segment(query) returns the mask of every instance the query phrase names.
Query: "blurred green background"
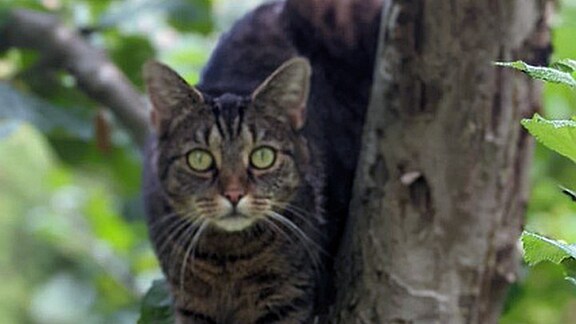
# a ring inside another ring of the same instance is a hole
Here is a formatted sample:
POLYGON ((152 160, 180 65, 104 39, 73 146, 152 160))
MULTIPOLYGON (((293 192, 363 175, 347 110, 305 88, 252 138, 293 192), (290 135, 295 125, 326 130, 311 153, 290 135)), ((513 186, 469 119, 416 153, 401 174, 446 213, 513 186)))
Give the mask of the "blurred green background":
MULTIPOLYGON (((65 324, 80 323, 136 323, 139 311, 139 301, 153 280, 162 277, 147 239, 139 193, 141 167, 139 153, 134 149, 125 133, 117 127, 111 126, 109 145, 97 144, 94 138, 94 121, 96 114, 115 125, 114 117, 76 89, 74 78, 62 71, 50 70, 36 52, 12 49, 0 54, 0 324, 21 323, 65 324)), ((194 84, 220 32, 228 28, 235 19, 262 0, 125 0, 0 0, 0 9, 20 7, 56 13, 69 27, 80 29, 94 46, 105 49, 114 61, 138 87, 143 88, 139 69, 146 59, 156 57, 174 67, 194 84)), ((576 190, 576 165, 538 145, 531 174, 533 186, 526 226, 530 230, 576 243, 576 205, 559 193, 559 184, 576 190)), ((576 289, 565 281, 560 269, 546 263, 531 269, 523 266, 519 282, 511 288, 502 323, 576 323, 576 289)), ((576 0, 563 0, 554 23, 554 58, 576 58, 576 0)), ((576 92, 565 87, 546 85, 544 115, 551 118, 568 118, 576 113, 576 92)))

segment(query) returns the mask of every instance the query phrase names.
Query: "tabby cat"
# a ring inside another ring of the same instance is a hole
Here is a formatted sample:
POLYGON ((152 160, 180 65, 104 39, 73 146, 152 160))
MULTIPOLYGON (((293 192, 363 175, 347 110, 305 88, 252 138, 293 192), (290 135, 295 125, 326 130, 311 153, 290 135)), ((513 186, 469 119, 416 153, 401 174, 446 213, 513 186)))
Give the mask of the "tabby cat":
POLYGON ((196 87, 189 86, 177 73, 161 63, 151 62, 145 66, 145 78, 152 107, 151 118, 154 130, 146 155, 144 189, 150 236, 171 290, 178 323, 309 323, 331 301, 318 293, 325 288, 338 235, 346 212, 358 152, 361 129, 370 86, 374 52, 381 2, 371 0, 329 1, 323 0, 290 0, 263 5, 239 21, 220 41, 203 73, 201 81, 196 87), (346 33, 340 33, 339 28, 351 27, 346 33))

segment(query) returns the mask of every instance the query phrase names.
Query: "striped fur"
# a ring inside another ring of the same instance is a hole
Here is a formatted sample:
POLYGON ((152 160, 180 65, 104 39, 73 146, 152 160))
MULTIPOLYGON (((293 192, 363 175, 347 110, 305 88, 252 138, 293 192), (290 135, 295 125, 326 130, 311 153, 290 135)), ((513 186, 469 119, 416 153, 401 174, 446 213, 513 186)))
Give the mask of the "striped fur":
POLYGON ((248 324, 253 323, 312 323, 318 312, 325 312, 330 304, 331 256, 336 249, 348 206, 366 107, 369 95, 382 0, 289 0, 261 6, 236 23, 230 32, 223 35, 203 73, 200 84, 191 88, 169 68, 154 63, 147 67, 147 87, 154 108, 152 118, 157 133, 150 141, 145 159, 144 190, 151 239, 172 291, 178 323, 248 324), (240 187, 249 197, 242 206, 251 216, 241 223, 225 217, 221 221, 208 221, 222 217, 231 206, 225 199, 225 187, 240 187), (252 149, 261 144, 274 146, 279 158, 275 167, 265 172, 249 170, 247 160, 252 149), (185 154, 195 147, 202 147, 213 155, 217 166, 213 174, 194 174, 186 165, 185 154), (275 77, 283 63, 298 55, 304 55, 310 60, 313 73, 311 79, 306 67, 275 77))
POLYGON ((304 323, 312 317, 320 267, 322 213, 320 208, 321 170, 317 158, 300 132, 308 92, 309 66, 304 59, 294 59, 281 66, 248 97, 226 94, 216 97, 201 93, 188 85, 174 72, 159 63, 150 63, 145 70, 148 88, 153 105, 157 135, 152 144, 149 156, 148 210, 150 234, 163 269, 171 286, 178 319, 182 323, 304 323), (249 162, 250 152, 263 145, 275 149, 277 156, 274 165, 266 170, 255 169, 249 162), (210 153, 214 160, 214 168, 206 172, 196 172, 187 164, 186 153, 198 148, 210 153), (234 208, 225 192, 232 182, 244 192, 234 208))

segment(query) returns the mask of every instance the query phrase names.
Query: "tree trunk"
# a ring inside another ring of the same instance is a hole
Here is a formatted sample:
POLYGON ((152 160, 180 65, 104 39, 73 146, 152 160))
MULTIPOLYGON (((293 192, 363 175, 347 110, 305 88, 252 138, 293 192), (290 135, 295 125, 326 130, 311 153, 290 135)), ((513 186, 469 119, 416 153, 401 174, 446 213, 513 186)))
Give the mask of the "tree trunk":
POLYGON ((519 73, 494 67, 491 62, 523 59, 535 64, 546 64, 550 46, 547 19, 551 6, 547 0, 515 0, 497 1, 475 0, 393 0, 384 11, 373 91, 364 132, 363 147, 355 185, 349 220, 338 260, 338 293, 334 316, 337 323, 497 323, 509 284, 515 280, 519 262, 517 246, 528 196, 527 170, 530 164, 532 142, 521 128, 520 120, 538 110, 540 86, 519 73))

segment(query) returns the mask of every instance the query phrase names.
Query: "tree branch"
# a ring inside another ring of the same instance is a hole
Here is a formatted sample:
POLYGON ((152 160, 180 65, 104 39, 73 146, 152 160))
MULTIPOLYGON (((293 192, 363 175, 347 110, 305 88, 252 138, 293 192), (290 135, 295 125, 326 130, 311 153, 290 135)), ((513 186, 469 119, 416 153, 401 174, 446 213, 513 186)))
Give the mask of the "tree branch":
POLYGON ((124 75, 110 60, 103 52, 93 47, 77 32, 63 26, 54 15, 18 9, 11 12, 6 23, 0 31, 3 41, 2 47, 8 48, 13 47, 37 50, 59 68, 65 69, 76 78, 79 87, 92 99, 110 108, 127 130, 133 140, 138 146, 142 147, 149 131, 146 103, 141 95, 124 75))

